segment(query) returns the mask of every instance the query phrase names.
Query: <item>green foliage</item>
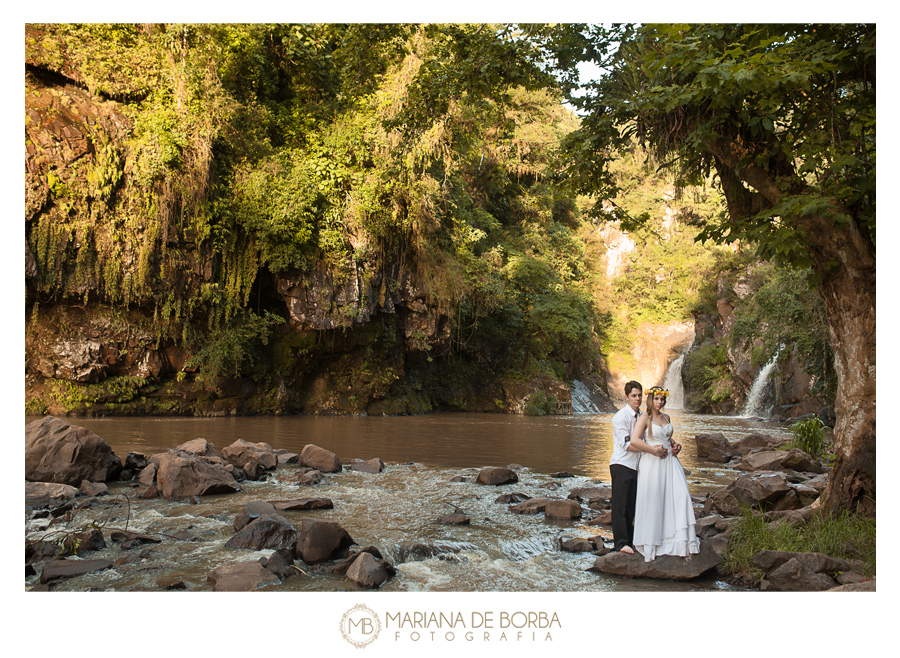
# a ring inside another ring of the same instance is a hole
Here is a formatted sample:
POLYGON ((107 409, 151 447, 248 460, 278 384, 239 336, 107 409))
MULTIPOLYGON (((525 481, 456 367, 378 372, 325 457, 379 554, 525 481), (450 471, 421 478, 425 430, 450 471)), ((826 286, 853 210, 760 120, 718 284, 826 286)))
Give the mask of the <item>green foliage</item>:
POLYGON ((526 403, 524 410, 525 415, 535 416, 550 415, 554 413, 556 409, 558 400, 556 396, 552 394, 548 394, 545 390, 541 389, 530 395, 526 403))
POLYGON ((864 575, 870 577, 876 574, 876 526, 874 518, 865 518, 845 511, 837 515, 833 514, 814 516, 809 522, 796 524, 784 522, 767 523, 765 516, 757 512, 745 510, 738 520, 737 526, 729 538, 725 566, 731 574, 743 573, 749 575, 756 581, 763 576, 752 564, 753 555, 763 550, 806 552, 818 552, 847 561, 859 559, 864 562, 864 575))
POLYGON ((825 453, 827 448, 827 444, 825 434, 825 426, 819 417, 814 416, 805 420, 794 423, 788 428, 793 438, 788 447, 793 448, 798 448, 816 458, 822 457, 825 453))
POLYGON ((729 360, 726 346, 718 342, 711 341, 704 344, 698 348, 690 351, 685 357, 683 368, 684 377, 691 390, 691 394, 687 402, 689 408, 700 409, 714 403, 721 403, 731 398, 733 387, 729 360))

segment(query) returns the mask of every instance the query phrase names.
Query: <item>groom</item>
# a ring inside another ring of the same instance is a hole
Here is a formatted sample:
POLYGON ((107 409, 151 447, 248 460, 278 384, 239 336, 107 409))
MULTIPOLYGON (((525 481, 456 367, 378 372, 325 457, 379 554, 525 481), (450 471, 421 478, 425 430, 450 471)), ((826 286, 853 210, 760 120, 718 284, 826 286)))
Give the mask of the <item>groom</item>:
MULTIPOLYGON (((612 421, 613 433, 613 451, 610 463, 610 470, 612 481, 612 525, 615 550, 630 554, 634 553, 633 542, 639 456, 641 452, 648 452, 662 459, 669 453, 663 445, 651 446, 639 438, 632 440, 631 435, 637 419, 641 415, 640 406, 643 395, 642 385, 635 381, 630 381, 625 384, 626 406, 615 414, 612 421)), ((673 448, 673 455, 677 454, 681 446, 676 444, 673 448)))

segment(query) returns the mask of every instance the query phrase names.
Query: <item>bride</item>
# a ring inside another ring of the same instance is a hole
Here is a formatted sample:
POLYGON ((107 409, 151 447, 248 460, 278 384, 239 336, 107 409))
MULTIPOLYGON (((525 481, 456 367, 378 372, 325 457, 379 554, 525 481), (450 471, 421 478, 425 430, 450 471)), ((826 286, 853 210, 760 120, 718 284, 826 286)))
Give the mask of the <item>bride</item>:
POLYGON ((631 439, 640 438, 650 445, 666 445, 669 449, 669 457, 662 459, 642 458, 639 463, 634 530, 634 544, 647 562, 654 560, 657 555, 689 556, 699 552, 699 543, 695 531, 695 518, 685 473, 677 457, 672 456, 671 448, 673 429, 669 417, 661 412, 669 392, 655 385, 647 391, 647 413, 638 417, 631 439))

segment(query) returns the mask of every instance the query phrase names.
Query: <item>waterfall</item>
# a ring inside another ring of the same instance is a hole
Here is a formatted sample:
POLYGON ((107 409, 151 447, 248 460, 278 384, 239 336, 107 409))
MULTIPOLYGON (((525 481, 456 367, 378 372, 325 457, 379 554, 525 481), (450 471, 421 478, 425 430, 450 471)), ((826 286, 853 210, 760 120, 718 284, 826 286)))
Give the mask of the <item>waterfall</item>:
POLYGON ((571 389, 572 413, 600 413, 599 409, 595 406, 590 397, 589 389, 580 380, 575 380, 571 389))
POLYGON ((742 413, 742 417, 761 416, 769 416, 771 412, 771 406, 765 408, 765 395, 770 374, 776 366, 778 356, 780 352, 780 347, 769 363, 766 364, 759 372, 752 386, 742 413))
POLYGON ((669 409, 684 409, 684 392, 682 380, 682 368, 686 353, 685 352, 672 362, 666 374, 663 385, 665 389, 669 391, 669 395, 665 405, 669 409))

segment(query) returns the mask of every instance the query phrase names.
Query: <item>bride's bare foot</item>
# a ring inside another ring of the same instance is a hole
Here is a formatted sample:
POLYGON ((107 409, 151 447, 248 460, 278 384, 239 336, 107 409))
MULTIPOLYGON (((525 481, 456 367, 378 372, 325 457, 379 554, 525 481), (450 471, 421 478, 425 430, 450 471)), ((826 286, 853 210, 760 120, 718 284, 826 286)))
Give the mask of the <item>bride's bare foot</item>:
POLYGON ((629 546, 628 547, 627 545, 618 550, 621 552, 632 555, 634 554, 634 550, 629 546))

